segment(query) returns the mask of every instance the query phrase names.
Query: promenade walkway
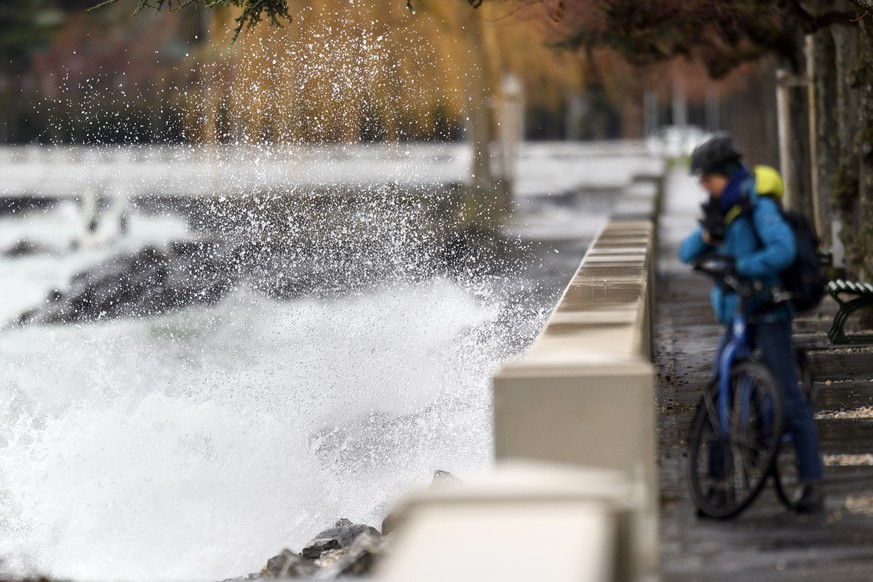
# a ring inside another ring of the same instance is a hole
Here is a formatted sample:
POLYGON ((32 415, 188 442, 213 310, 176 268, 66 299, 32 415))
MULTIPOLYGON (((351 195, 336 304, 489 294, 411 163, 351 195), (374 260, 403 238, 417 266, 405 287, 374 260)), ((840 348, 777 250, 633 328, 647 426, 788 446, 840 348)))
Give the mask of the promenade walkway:
POLYGON ((820 515, 802 516, 787 512, 779 503, 772 486, 768 486, 751 507, 734 521, 716 521, 696 518, 685 475, 685 452, 687 431, 696 401, 708 378, 719 331, 708 305, 709 280, 680 264, 676 258, 679 243, 694 226, 704 194, 691 177, 679 172, 668 175, 659 234, 660 239, 654 358, 658 375, 659 435, 659 463, 661 498, 661 572, 663 581, 731 580, 778 581, 873 581, 873 348, 836 349, 828 346, 825 334, 836 308, 829 298, 817 313, 798 320, 795 326, 800 341, 815 346, 810 354, 820 394, 816 417, 826 469, 826 511, 820 515))

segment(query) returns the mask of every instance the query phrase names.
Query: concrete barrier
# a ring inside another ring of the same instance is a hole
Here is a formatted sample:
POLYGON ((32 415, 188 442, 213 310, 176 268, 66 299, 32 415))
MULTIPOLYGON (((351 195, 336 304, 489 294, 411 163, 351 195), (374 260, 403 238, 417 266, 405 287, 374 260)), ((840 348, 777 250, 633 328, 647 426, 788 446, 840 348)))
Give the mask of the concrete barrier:
POLYGON ((656 420, 653 367, 650 362, 651 349, 654 224, 650 221, 610 221, 599 233, 537 340, 521 358, 504 366, 494 379, 494 419, 495 453, 497 461, 528 459, 619 471, 647 493, 635 500, 632 521, 631 569, 635 580, 655 573, 658 563, 657 523, 656 420))
POLYGON ((658 498, 653 367, 650 363, 651 346, 654 227, 652 221, 611 221, 600 231, 537 340, 522 357, 504 366, 494 378, 494 427, 496 463, 493 471, 473 481, 412 496, 391 515, 398 537, 378 579, 387 581, 474 580, 581 582, 645 581, 658 579, 658 498))
POLYGON ((629 549, 633 547, 631 520, 635 500, 642 492, 619 471, 580 468, 538 463, 501 463, 492 472, 461 484, 449 484, 409 498, 393 514, 398 536, 378 580, 404 582, 485 581, 607 582, 633 579, 629 549))
POLYGON ((654 175, 635 181, 615 208, 614 217, 599 232, 537 339, 521 357, 504 365, 493 380, 495 469, 476 482, 411 496, 391 517, 397 528, 395 546, 383 568, 380 580, 478 580, 574 582, 643 581, 659 579, 657 446, 654 369, 651 365, 655 235, 661 177, 654 175))
POLYGON ((625 188, 623 194, 614 207, 612 213, 612 218, 619 221, 625 221, 644 220, 656 222, 659 210, 660 194, 663 189, 663 172, 657 173, 636 175, 629 186, 625 188))

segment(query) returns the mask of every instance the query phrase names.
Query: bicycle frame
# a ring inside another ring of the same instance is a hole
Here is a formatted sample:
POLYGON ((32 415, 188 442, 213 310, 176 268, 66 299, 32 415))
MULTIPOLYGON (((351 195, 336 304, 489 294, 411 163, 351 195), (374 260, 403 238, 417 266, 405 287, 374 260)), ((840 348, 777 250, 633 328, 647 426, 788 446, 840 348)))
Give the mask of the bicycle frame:
MULTIPOLYGON (((741 306, 733 316, 731 327, 732 331, 732 337, 721 353, 719 364, 719 378, 720 394, 718 406, 720 431, 723 437, 728 434, 729 426, 729 415, 728 404, 729 398, 725 397, 730 393, 730 371, 736 359, 748 358, 751 354, 751 349, 748 337, 748 321, 741 306)), ((748 420, 748 401, 747 386, 743 386, 741 413, 743 422, 748 420)))
MULTIPOLYGON (((738 304, 731 321, 731 338, 722 351, 718 365, 719 379, 719 400, 718 407, 719 431, 722 437, 727 437, 729 430, 730 373, 735 361, 750 358, 752 351, 749 335, 749 319, 746 313, 746 298, 754 292, 756 286, 742 283, 735 276, 729 275, 720 277, 721 281, 736 291, 738 296, 738 304)), ((740 404, 741 423, 746 423, 749 419, 749 388, 747 380, 741 385, 740 404)), ((711 274, 704 266, 697 265, 698 270, 711 274)))

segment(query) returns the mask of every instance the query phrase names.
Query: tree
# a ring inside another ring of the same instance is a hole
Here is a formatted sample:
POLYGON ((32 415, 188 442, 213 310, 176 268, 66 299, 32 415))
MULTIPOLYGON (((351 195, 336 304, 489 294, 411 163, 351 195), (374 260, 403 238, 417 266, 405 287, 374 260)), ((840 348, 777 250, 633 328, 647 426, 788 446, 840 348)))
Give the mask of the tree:
MULTIPOLYGON (((496 51, 483 29, 482 20, 478 14, 461 26, 461 42, 467 46, 465 72, 467 99, 466 116, 468 133, 472 147, 472 164, 468 194, 460 218, 461 224, 475 229, 493 231, 509 210, 509 185, 503 177, 493 176, 489 150, 494 130, 490 101, 498 84, 499 68, 494 64, 496 51)), ((249 30, 263 20, 269 20, 275 27, 290 23, 292 18, 288 0, 136 0, 134 15, 147 8, 157 11, 164 9, 173 10, 189 7, 212 9, 231 6, 237 9, 233 38, 234 44, 242 31, 249 30)), ((463 0, 464 4, 479 8, 483 0, 463 0)), ((105 0, 93 8, 114 4, 119 0, 105 0)), ((405 6, 414 12, 413 0, 408 0, 405 6)), ((347 131, 353 130, 354 122, 343 124, 347 131)), ((416 4, 422 3, 429 8, 424 0, 415 0, 416 4)))
MULTIPOLYGON (((834 173, 820 167, 815 170, 825 184, 834 207, 844 226, 842 238, 847 247, 846 266, 851 275, 873 279, 873 172, 869 171, 873 157, 867 145, 873 141, 873 67, 869 58, 873 45, 873 0, 775 0, 771 2, 744 1, 715 3, 703 0, 491 0, 487 3, 548 4, 562 40, 557 45, 569 50, 607 47, 639 67, 681 58, 703 61, 712 77, 722 77, 747 62, 757 61, 766 55, 774 55, 784 67, 799 76, 805 69, 804 37, 811 34, 820 39, 814 57, 822 61, 816 69, 817 103, 816 149, 832 155, 837 169, 834 173), (838 104, 853 106, 842 110, 824 105, 833 94, 838 104), (827 84, 821 80, 830 73, 827 84), (841 72, 835 79, 832 71, 841 72)), ((207 7, 232 6, 242 8, 235 34, 267 18, 276 24, 291 20, 286 0, 137 0, 138 8, 173 8, 193 4, 207 7)), ((809 141, 803 133, 796 136, 793 151, 799 171, 809 168, 809 141)), ((810 176, 797 176, 800 199, 810 197, 810 176)), ((465 0, 476 9, 484 0, 465 0)), ((426 0, 406 0, 409 7, 426 0)))
MULTIPOLYGON (((287 0, 135 0, 134 15, 147 8, 159 11, 165 8, 172 10, 191 6, 210 9, 223 6, 231 6, 243 9, 236 19, 237 26, 234 31, 234 41, 244 28, 249 29, 266 19, 275 26, 281 26, 283 21, 291 23, 292 17, 289 11, 287 0)), ((120 0, 105 0, 92 7, 92 10, 116 3, 120 0)))
MULTIPOLYGON (((134 10, 134 14, 138 13, 147 8, 159 11, 165 7, 172 10, 189 6, 212 8, 223 6, 233 6, 241 9, 240 15, 236 19, 236 26, 234 30, 234 41, 244 29, 250 29, 263 20, 267 20, 277 26, 281 26, 283 22, 292 22, 292 16, 289 10, 288 0, 135 0, 137 4, 134 10)), ((93 7, 98 8, 106 5, 115 3, 120 0, 105 0, 93 7)), ((482 4, 483 0, 466 0, 472 7, 478 7, 482 4)), ((407 7, 412 8, 412 0, 407 0, 407 7)))
POLYGON ((18 73, 26 68, 30 58, 34 51, 47 42, 50 33, 60 22, 64 16, 57 10, 53 10, 48 0, 5 0, 0 8, 0 61, 3 65, 2 70, 8 73, 18 73))
POLYGON ((64 17, 58 10, 53 9, 49 0, 5 0, 0 7, 0 113, 0 142, 5 142, 15 130, 16 121, 21 118, 24 106, 16 96, 21 90, 21 73, 27 69, 35 52, 46 44, 51 33, 64 17))
POLYGON ((712 77, 721 77, 745 62, 756 61, 766 54, 773 54, 796 67, 800 63, 799 50, 802 46, 802 35, 836 23, 848 23, 856 14, 851 13, 832 2, 805 2, 798 0, 781 0, 773 2, 727 2, 716 5, 706 0, 653 0, 644 3, 632 1, 579 0, 567 6, 559 18, 567 33, 561 44, 566 48, 607 47, 619 52, 630 62, 642 66, 681 57, 698 59, 706 64, 712 77), (813 9, 806 4, 828 6, 827 10, 813 9))
MULTIPOLYGON (((555 16, 561 39, 558 45, 569 50, 589 50, 593 47, 606 47, 622 55, 627 61, 641 67, 681 58, 702 61, 712 77, 722 77, 744 64, 771 55, 797 79, 802 79, 809 55, 805 54, 806 36, 815 37, 815 48, 810 57, 816 62, 814 79, 808 80, 815 86, 815 150, 819 152, 817 167, 811 169, 809 132, 796 131, 792 138, 792 157, 796 171, 794 176, 800 208, 811 207, 811 184, 813 175, 842 224, 841 239, 845 247, 845 266, 850 276, 873 280, 873 159, 868 146, 873 142, 873 2, 869 0, 777 0, 770 2, 729 2, 715 3, 703 0, 583 0, 569 1, 555 0, 555 16)), ((806 127, 806 107, 796 106, 792 112, 795 127, 806 127)))

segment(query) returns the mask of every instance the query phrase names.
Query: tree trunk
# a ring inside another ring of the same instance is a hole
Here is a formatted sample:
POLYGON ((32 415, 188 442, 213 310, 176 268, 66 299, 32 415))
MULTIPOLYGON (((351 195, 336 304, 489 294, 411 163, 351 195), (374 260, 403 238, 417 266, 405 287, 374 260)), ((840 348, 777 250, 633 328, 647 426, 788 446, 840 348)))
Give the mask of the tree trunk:
POLYGON ((873 161, 873 152, 869 149, 873 139, 873 66, 867 57, 873 50, 873 24, 861 19, 856 27, 835 28, 833 32, 836 60, 836 75, 838 79, 836 114, 838 118, 836 132, 839 143, 839 155, 831 181, 832 199, 842 227, 840 237, 845 250, 845 268, 848 277, 869 281, 873 279, 873 172, 869 169, 873 161))
POLYGON ((834 242, 832 228, 833 215, 832 211, 833 199, 831 180, 833 170, 838 163, 840 140, 836 129, 839 125, 838 118, 839 107, 838 98, 839 73, 836 65, 837 57, 835 41, 831 30, 824 30, 815 35, 815 67, 816 76, 814 80, 816 101, 816 125, 815 132, 817 144, 817 156, 816 167, 812 169, 818 175, 818 198, 820 202, 818 218, 819 230, 818 234, 825 249, 833 249, 834 242))
POLYGON ((859 93, 859 132, 854 142, 859 158, 859 188, 858 203, 859 237, 853 270, 860 279, 873 282, 873 150, 871 146, 873 142, 873 64, 869 57, 873 52, 873 24, 866 18, 860 27, 857 89, 859 93))
POLYGON ((491 166, 490 148, 495 134, 490 103, 496 84, 494 57, 487 47, 481 12, 484 7, 469 17, 463 28, 467 42, 470 65, 467 71, 467 105, 468 137, 472 151, 471 175, 460 220, 462 227, 495 232, 505 219, 510 207, 508 185, 494 176, 491 166))
MULTIPOLYGON (((813 213, 813 208, 811 186, 811 170, 808 87, 803 84, 791 86, 789 104, 789 150, 791 175, 789 179, 793 186, 793 191, 788 194, 794 208, 811 220, 813 213)), ((804 46, 804 39, 799 33, 794 48, 796 55, 793 61, 799 63, 805 63, 804 46)), ((794 78, 805 81, 805 67, 801 69, 792 68, 788 70, 794 78)))

